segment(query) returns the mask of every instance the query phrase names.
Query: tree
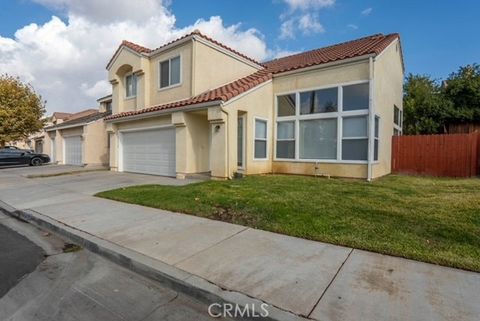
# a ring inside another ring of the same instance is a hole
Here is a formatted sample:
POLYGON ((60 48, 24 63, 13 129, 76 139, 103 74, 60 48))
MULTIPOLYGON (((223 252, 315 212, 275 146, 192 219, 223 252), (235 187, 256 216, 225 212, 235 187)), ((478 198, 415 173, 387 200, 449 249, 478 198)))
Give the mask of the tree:
POLYGON ((445 127, 446 120, 450 118, 452 111, 452 105, 442 94, 440 86, 433 80, 429 76, 408 74, 404 86, 404 118, 403 127, 404 133, 409 135, 422 134, 435 134, 445 132, 445 127))
POLYGON ((443 91, 446 99, 450 100, 452 102, 453 106, 452 114, 449 120, 454 121, 480 121, 480 65, 475 64, 462 67, 461 66, 457 72, 451 74, 446 81, 446 84, 443 91))
POLYGON ((31 134, 37 132, 43 128, 44 124, 42 117, 45 112, 45 103, 40 96, 36 93, 31 85, 21 82, 19 78, 13 77, 6 74, 0 76, 0 147, 4 146, 6 142, 27 138, 31 134))

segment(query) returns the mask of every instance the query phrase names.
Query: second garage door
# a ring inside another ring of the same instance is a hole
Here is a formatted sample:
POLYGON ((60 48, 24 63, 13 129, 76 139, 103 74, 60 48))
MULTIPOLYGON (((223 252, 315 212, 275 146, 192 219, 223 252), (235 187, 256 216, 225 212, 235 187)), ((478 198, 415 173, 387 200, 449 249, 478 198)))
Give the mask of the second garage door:
POLYGON ((126 132, 122 133, 121 143, 122 145, 123 171, 141 173, 169 176, 176 176, 175 155, 175 128, 163 128, 157 129, 126 132))
POLYGON ((65 147, 65 164, 76 165, 83 165, 82 160, 82 143, 81 136, 73 136, 69 137, 65 137, 64 139, 65 147))

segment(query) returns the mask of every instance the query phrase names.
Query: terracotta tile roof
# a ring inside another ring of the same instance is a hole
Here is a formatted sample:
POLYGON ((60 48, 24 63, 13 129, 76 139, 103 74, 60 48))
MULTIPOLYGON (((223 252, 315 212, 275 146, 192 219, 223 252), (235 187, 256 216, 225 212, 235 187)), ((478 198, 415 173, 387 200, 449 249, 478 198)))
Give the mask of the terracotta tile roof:
POLYGON ((62 120, 67 118, 72 115, 71 113, 61 112, 54 112, 52 115, 52 117, 55 117, 57 119, 62 119, 62 120))
MULTIPOLYGON (((372 54, 378 55, 391 43, 395 40, 400 38, 398 34, 391 34, 387 35, 379 34, 374 35, 346 42, 277 59, 264 63, 265 68, 246 77, 234 81, 228 84, 206 92, 191 98, 178 101, 166 104, 157 105, 139 110, 135 111, 124 112, 108 116, 104 119, 109 120, 152 112, 164 110, 213 101, 225 102, 238 95, 272 78, 272 74, 299 69, 335 61, 372 54)), ((228 48, 196 31, 176 40, 177 41, 192 35, 198 35, 225 48, 228 48)), ((156 50, 163 48, 163 46, 155 49, 156 50)))
POLYGON ((253 88, 262 83, 266 82, 272 78, 272 74, 265 70, 261 70, 250 75, 214 89, 210 90, 191 98, 165 104, 157 105, 139 110, 124 112, 108 116, 104 120, 109 120, 152 112, 176 108, 191 105, 216 101, 221 102, 225 102, 253 88))
POLYGON ((67 120, 59 124, 51 126, 45 128, 45 130, 60 128, 67 126, 76 125, 82 125, 96 120, 101 119, 111 114, 111 111, 104 112, 100 112, 97 110, 93 110, 96 112, 93 112, 81 114, 82 112, 76 114, 80 114, 78 117, 74 118, 67 119, 67 120))
POLYGON ((199 30, 195 30, 187 34, 163 45, 154 49, 147 48, 129 41, 123 40, 108 63, 107 68, 112 62, 114 58, 121 49, 124 46, 132 50, 141 54, 149 54, 153 53, 182 40, 189 37, 197 36, 202 38, 235 54, 260 66, 264 66, 262 64, 250 57, 237 51, 236 50, 221 43, 203 34, 199 30))
POLYGON ((390 43, 399 38, 399 34, 394 33, 386 35, 378 34, 338 44, 309 51, 269 61, 264 64, 270 72, 274 73, 274 74, 298 69, 331 62, 372 54, 379 55, 390 43))
POLYGON ((71 114, 70 116, 65 119, 64 118, 64 122, 73 120, 79 118, 87 116, 98 112, 98 109, 88 109, 75 113, 71 114))

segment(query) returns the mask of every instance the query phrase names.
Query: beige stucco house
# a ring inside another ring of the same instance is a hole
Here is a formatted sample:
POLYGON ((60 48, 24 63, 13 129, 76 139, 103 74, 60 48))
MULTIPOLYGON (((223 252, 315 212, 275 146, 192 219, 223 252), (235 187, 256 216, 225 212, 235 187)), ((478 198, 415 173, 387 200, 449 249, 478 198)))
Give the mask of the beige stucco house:
POLYGON ((72 114, 62 121, 45 128, 44 143, 43 153, 49 154, 52 163, 86 166, 92 167, 97 166, 108 166, 109 162, 109 144, 104 117, 111 115, 111 95, 98 99, 100 105, 99 109, 89 109, 76 113, 72 114))
POLYGON ((119 47, 107 66, 109 80, 112 85, 112 115, 105 118, 110 139, 110 165, 112 170, 182 177, 202 173, 218 179, 228 179, 239 173, 247 174, 278 173, 339 176, 370 179, 391 173, 391 138, 395 131, 399 133, 398 124, 394 124, 394 113, 402 110, 402 87, 404 70, 399 34, 375 35, 262 63, 256 61, 198 32, 194 32, 154 50, 125 41, 119 47))

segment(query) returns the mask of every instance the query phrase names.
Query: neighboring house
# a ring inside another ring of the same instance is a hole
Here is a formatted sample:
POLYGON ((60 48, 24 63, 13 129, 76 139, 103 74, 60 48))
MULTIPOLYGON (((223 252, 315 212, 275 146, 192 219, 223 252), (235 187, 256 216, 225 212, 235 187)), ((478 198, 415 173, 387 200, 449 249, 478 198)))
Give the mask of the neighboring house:
POLYGON ((99 109, 88 109, 71 115, 62 122, 56 124, 45 128, 45 138, 44 153, 49 154, 53 163, 87 166, 103 166, 108 165, 109 161, 108 154, 108 136, 103 118, 111 114, 111 97, 107 96, 98 100, 100 105, 99 109))
POLYGON ((198 32, 194 32, 156 49, 149 49, 124 40, 107 66, 109 80, 112 85, 112 115, 105 118, 110 138, 110 165, 112 170, 182 177, 205 172, 213 178, 229 179, 237 172, 246 174, 277 173, 321 175, 362 178, 375 178, 391 172, 391 138, 398 123, 394 128, 394 108, 402 111, 403 58, 398 34, 375 35, 262 63, 256 61, 198 32))
MULTIPOLYGON (((38 153, 44 153, 45 133, 44 128, 38 132, 31 135, 26 139, 14 142, 11 145, 15 146, 22 149, 30 149, 38 153)), ((45 123, 44 127, 48 127, 60 123, 71 115, 70 113, 55 112, 49 117, 45 117, 45 123)), ((46 150, 45 153, 49 153, 46 150)))

